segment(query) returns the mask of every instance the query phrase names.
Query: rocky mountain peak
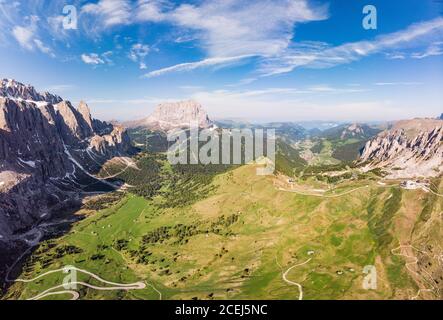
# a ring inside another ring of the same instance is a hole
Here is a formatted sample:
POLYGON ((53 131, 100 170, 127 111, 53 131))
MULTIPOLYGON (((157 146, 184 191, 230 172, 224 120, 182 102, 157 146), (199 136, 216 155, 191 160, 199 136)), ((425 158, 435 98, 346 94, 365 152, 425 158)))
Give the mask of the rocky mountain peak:
POLYGON ((39 93, 33 86, 24 84, 12 79, 4 79, 0 81, 0 96, 7 97, 12 99, 16 99, 29 101, 40 102, 45 102, 53 104, 63 101, 62 97, 55 95, 48 92, 39 93))
POLYGON ((81 199, 81 193, 97 189, 111 191, 115 186, 93 175, 100 170, 103 163, 113 158, 128 155, 132 149, 128 135, 122 128, 92 118, 87 104, 82 102, 77 109, 68 101, 49 93, 40 94, 31 86, 25 86, 15 80, 1 80, 0 93, 0 202, 0 232, 5 239, 16 231, 24 229, 40 221, 43 215, 47 220, 63 206, 81 199), (91 190, 88 186, 94 186, 91 190))
POLYGON ((93 122, 89 106, 83 101, 81 101, 78 107, 78 110, 79 112, 82 116, 85 121, 92 130, 93 126, 93 122))
POLYGON ((392 128, 381 133, 366 144, 361 156, 361 163, 365 163, 365 169, 382 168, 388 172, 390 178, 423 177, 439 176, 443 171, 443 121, 432 119, 414 119, 412 120, 399 121, 394 124, 392 128))
POLYGON ((170 102, 159 104, 153 113, 148 118, 127 124, 129 127, 146 127, 153 130, 159 130, 166 131, 177 128, 188 128, 192 122, 196 122, 200 128, 207 128, 213 126, 213 122, 209 118, 206 112, 203 108, 201 104, 193 100, 186 100, 188 101, 170 102))

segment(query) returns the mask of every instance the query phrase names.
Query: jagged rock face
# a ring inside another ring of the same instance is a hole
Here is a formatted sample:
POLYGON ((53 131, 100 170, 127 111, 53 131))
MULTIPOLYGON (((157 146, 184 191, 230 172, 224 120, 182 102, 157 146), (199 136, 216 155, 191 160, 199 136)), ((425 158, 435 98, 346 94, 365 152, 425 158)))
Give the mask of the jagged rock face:
POLYGON ((84 101, 81 101, 78 108, 78 112, 79 112, 86 123, 91 131, 93 130, 93 122, 89 107, 84 101))
POLYGON ((154 112, 154 113, 144 120, 131 123, 127 126, 134 127, 145 127, 154 130, 159 130, 166 131, 178 128, 189 128, 191 123, 196 123, 201 128, 207 128, 212 126, 213 124, 201 105, 194 101, 190 100, 188 101, 184 101, 173 103, 164 103, 159 105, 154 112))
POLYGON ((130 139, 125 130, 122 126, 114 125, 112 133, 105 135, 96 135, 90 139, 90 149, 95 152, 105 156, 105 157, 109 158, 116 155, 122 155, 127 154, 128 150, 121 150, 121 146, 125 146, 126 149, 131 144, 130 139))
MULTIPOLYGON (((53 211, 60 209, 65 203, 78 198, 79 193, 84 192, 83 186, 92 185, 100 185, 101 182, 95 179, 93 174, 99 170, 102 163, 116 156, 123 156, 132 150, 128 135, 122 127, 111 125, 92 118, 88 107, 83 101, 78 108, 74 108, 70 102, 50 94, 40 94, 32 87, 19 84, 11 80, 3 80, 0 90, 0 241, 5 241, 18 230, 26 229, 42 219, 49 219, 53 211), (42 99, 33 102, 29 99, 42 99)), ((103 183, 103 187, 110 188, 103 183)))
POLYGON ((61 97, 51 94, 47 92, 41 93, 37 92, 34 87, 29 85, 25 85, 21 83, 11 79, 3 79, 0 83, 0 96, 5 97, 16 99, 20 99, 39 102, 47 102, 53 104, 63 101, 61 97))
POLYGON ((389 178, 426 177, 432 177, 440 175, 443 171, 443 121, 439 120, 425 119, 415 119, 413 120, 397 122, 392 129, 383 132, 366 144, 361 156, 360 162, 365 164, 365 169, 382 168, 389 173, 389 178))

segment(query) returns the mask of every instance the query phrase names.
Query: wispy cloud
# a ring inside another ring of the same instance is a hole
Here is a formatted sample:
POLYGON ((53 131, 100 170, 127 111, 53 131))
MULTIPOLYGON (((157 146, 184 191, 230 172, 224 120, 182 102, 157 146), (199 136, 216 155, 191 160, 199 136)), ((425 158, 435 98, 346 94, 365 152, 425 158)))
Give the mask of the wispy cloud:
POLYGON ((326 6, 316 7, 310 6, 307 1, 278 0, 274 1, 263 0, 251 1, 216 0, 209 2, 204 2, 198 6, 194 5, 184 4, 175 9, 164 14, 164 19, 176 25, 197 33, 200 41, 210 57, 249 55, 258 55, 267 56, 276 54, 287 48, 293 37, 294 24, 327 19, 327 10, 326 6), (266 20, 263 19, 263 12, 266 12, 266 20))
POLYGON ((15 38, 22 48, 29 50, 33 50, 34 46, 32 40, 34 36, 34 31, 32 26, 27 27, 17 26, 13 29, 12 33, 15 38))
POLYGON ((281 0, 271 1, 265 0, 247 1, 219 0, 204 2, 198 5, 184 4, 172 9, 165 1, 139 1, 140 7, 144 8, 137 16, 140 21, 162 21, 179 27, 183 30, 188 30, 188 34, 181 36, 181 39, 195 39, 206 52, 207 58, 197 62, 184 63, 151 72, 148 77, 157 76, 176 71, 192 70, 197 68, 218 65, 226 65, 225 63, 243 57, 256 56, 267 57, 282 53, 289 45, 294 35, 294 26, 299 23, 322 20, 328 17, 326 6, 318 6, 314 7, 305 0, 294 1, 290 0, 281 0), (266 19, 263 21, 263 12, 266 12, 266 19))
MULTIPOLYGON (((411 58, 422 59, 443 54, 443 43, 438 41, 443 33, 443 17, 414 24, 400 31, 379 36, 373 39, 346 43, 336 46, 322 42, 309 41, 297 42, 297 28, 301 24, 329 19, 328 6, 314 0, 230 0, 192 1, 182 4, 169 0, 97 0, 91 1, 71 0, 79 9, 79 30, 66 32, 62 27, 63 18, 62 14, 63 2, 55 2, 48 4, 40 0, 32 0, 26 11, 13 1, 0 0, 0 45, 4 43, 2 34, 7 34, 11 40, 25 50, 39 52, 55 57, 55 53, 63 62, 63 51, 68 44, 76 45, 74 41, 61 43, 59 40, 69 37, 88 35, 92 37, 114 35, 114 27, 136 25, 147 27, 148 23, 166 25, 160 32, 164 36, 166 28, 169 38, 173 41, 172 45, 180 46, 184 42, 199 50, 200 60, 182 59, 175 65, 167 65, 146 73, 143 77, 150 78, 177 72, 183 72, 203 68, 219 68, 242 62, 254 57, 253 72, 241 80, 228 86, 238 86, 250 84, 261 77, 288 73, 298 68, 328 68, 354 62, 376 54, 382 54, 388 59, 402 60, 411 58), (28 16, 24 17, 21 11, 25 11, 28 16)), ((113 61, 119 61, 120 54, 138 64, 141 70, 148 69, 147 57, 156 47, 155 43, 148 45, 132 34, 134 41, 122 43, 120 48, 115 47, 113 61)), ((110 54, 85 53, 80 57, 83 62, 92 65, 112 64, 110 54)), ((78 46, 83 46, 79 52, 92 52, 105 49, 105 41, 101 42, 101 49, 84 49, 85 42, 78 40, 78 46)))
POLYGON ((396 52, 392 53, 388 53, 390 52, 386 53, 385 54, 386 58, 392 60, 402 60, 406 59, 406 55, 403 53, 396 52))
POLYGON ((42 41, 38 39, 34 39, 34 42, 37 48, 42 52, 46 54, 47 54, 53 58, 55 58, 55 55, 50 47, 46 46, 42 41))
POLYGON ((77 87, 75 85, 63 84, 54 84, 56 85, 52 85, 46 88, 46 91, 51 92, 59 93, 63 93, 71 90, 77 87))
POLYGON ((256 79, 258 78, 252 77, 250 78, 246 78, 242 79, 235 83, 227 85, 227 87, 237 87, 247 85, 252 83, 258 80, 256 79))
MULTIPOLYGON (((194 31, 198 37, 209 57, 199 62, 185 63, 153 71, 146 76, 157 76, 176 71, 186 71, 201 67, 214 65, 210 61, 216 61, 222 57, 232 57, 240 55, 253 55, 259 58, 260 64, 258 72, 259 76, 268 76, 291 72, 298 67, 313 68, 328 68, 357 61, 374 54, 383 53, 390 59, 406 59, 405 55, 394 51, 400 49, 423 45, 442 33, 443 27, 443 17, 411 25, 405 29, 393 33, 382 35, 372 40, 365 40, 334 46, 321 42, 307 41, 299 43, 292 42, 294 26, 298 23, 324 19, 328 16, 325 7, 310 8, 306 1, 292 2, 293 6, 284 1, 280 2, 270 9, 267 1, 259 1, 251 6, 236 6, 233 1, 221 2, 217 1, 199 6, 189 5, 182 5, 175 9, 168 12, 158 11, 157 18, 194 31), (262 16, 257 12, 269 12, 269 21, 265 24, 255 19, 262 16)), ((410 57, 418 59, 443 54, 441 43, 430 45, 425 52, 414 54, 410 57)))
POLYGON ((424 83, 420 82, 376 82, 378 83, 374 83, 374 85, 379 86, 412 86, 421 85, 424 83))
POLYGON ((145 78, 150 78, 160 76, 169 73, 183 71, 188 71, 200 68, 206 67, 221 66, 225 66, 230 65, 234 63, 237 63, 245 59, 253 57, 250 55, 241 55, 243 56, 226 57, 222 57, 210 58, 195 62, 185 63, 175 65, 170 67, 164 68, 158 70, 152 71, 144 75, 145 78))
POLYGON ((308 93, 322 93, 331 94, 352 93, 358 93, 370 91, 370 89, 364 88, 360 88, 360 86, 350 86, 353 88, 339 88, 326 85, 316 85, 318 86, 313 86, 308 88, 308 93))
POLYGON ((131 2, 127 0, 101 0, 96 3, 90 3, 83 6, 81 10, 82 14, 91 15, 99 18, 97 21, 101 22, 101 27, 104 28, 110 27, 118 25, 131 24, 131 10, 132 12, 131 2))
POLYGON ((136 17, 137 21, 146 22, 160 22, 165 20, 166 16, 163 10, 171 6, 170 5, 169 2, 164 0, 138 0, 136 10, 136 17))
POLYGON ((194 93, 197 98, 200 95, 206 96, 209 95, 216 95, 220 97, 224 96, 225 97, 245 98, 252 97, 268 97, 272 99, 276 99, 280 97, 300 95, 311 94, 316 94, 317 96, 323 94, 327 95, 330 94, 342 94, 357 93, 366 92, 370 90, 365 88, 346 88, 334 87, 327 85, 318 85, 304 88, 284 87, 274 87, 261 89, 251 90, 217 90, 210 92, 206 92, 202 91, 194 93))
POLYGON ((48 55, 54 58, 55 56, 54 52, 50 47, 46 45, 38 38, 37 31, 38 27, 36 26, 40 19, 36 16, 30 16, 25 19, 30 21, 27 26, 23 26, 19 25, 14 26, 12 30, 12 34, 21 47, 27 50, 32 51, 36 49, 43 53, 48 55))
POLYGON ((342 64, 346 64, 383 51, 397 49, 403 46, 412 46, 414 41, 419 41, 436 34, 441 34, 443 29, 443 18, 440 17, 429 21, 414 24, 403 30, 396 32, 380 36, 371 41, 361 41, 349 43, 334 47, 316 47, 308 48, 295 46, 288 49, 284 54, 268 59, 264 61, 260 71, 266 76, 290 72, 299 67, 320 68, 327 68, 342 64))
POLYGON ((421 53, 415 53, 411 55, 411 57, 417 59, 421 59, 432 56, 436 56, 443 55, 443 42, 436 42, 432 44, 423 52, 421 53))

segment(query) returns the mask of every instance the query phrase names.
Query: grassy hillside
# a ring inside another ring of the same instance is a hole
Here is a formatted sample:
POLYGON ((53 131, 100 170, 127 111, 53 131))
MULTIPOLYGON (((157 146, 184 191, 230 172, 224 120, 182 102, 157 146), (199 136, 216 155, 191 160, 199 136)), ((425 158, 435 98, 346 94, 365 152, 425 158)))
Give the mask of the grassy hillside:
MULTIPOLYGON (((78 289, 81 299, 160 299, 197 299, 299 299, 299 288, 283 280, 282 274, 289 270, 286 278, 301 285, 305 299, 407 299, 416 296, 419 289, 432 287, 433 291, 422 291, 417 298, 442 298, 434 287, 442 285, 435 283, 442 275, 434 256, 440 252, 442 199, 433 199, 422 191, 401 191, 397 185, 381 186, 372 180, 344 181, 322 196, 315 195, 302 195, 293 191, 302 189, 309 194, 316 185, 311 182, 298 182, 295 189, 282 177, 256 175, 256 166, 248 165, 216 175, 207 184, 195 185, 195 190, 206 190, 200 198, 194 199, 183 206, 165 205, 168 194, 180 197, 186 190, 180 189, 157 193, 152 197, 142 197, 129 192, 116 196, 106 206, 94 206, 95 198, 89 207, 79 212, 86 218, 72 227, 71 231, 63 237, 43 242, 27 261, 20 278, 29 279, 68 265, 87 270, 109 281, 124 283, 144 282, 148 287, 140 290, 119 290, 101 291, 83 286, 78 289), (377 290, 362 289, 365 265, 376 265, 379 280, 377 290), (403 255, 416 257, 432 280, 422 271, 416 274, 406 268, 404 264, 412 259, 403 255), (399 256, 395 249, 401 244, 406 246, 399 256), (421 251, 415 252, 411 245, 421 251)), ((4 298, 31 298, 47 289, 62 283, 65 274, 55 272, 30 283, 14 283, 4 298)), ((89 276, 79 275, 81 281, 103 286, 89 276)), ((71 295, 63 294, 51 298, 68 299, 71 295)), ((440 181, 435 182, 441 191, 440 181)))

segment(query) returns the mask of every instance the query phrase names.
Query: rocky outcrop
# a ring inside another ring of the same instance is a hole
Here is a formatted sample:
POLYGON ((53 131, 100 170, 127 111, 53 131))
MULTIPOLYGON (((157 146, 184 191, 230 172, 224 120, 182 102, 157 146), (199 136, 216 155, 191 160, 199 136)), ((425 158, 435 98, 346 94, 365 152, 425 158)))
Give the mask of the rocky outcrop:
POLYGON ((189 128, 192 123, 196 123, 201 128, 208 128, 214 125, 201 105, 195 101, 190 100, 188 101, 182 101, 174 103, 163 103, 157 106, 152 115, 145 119, 138 121, 124 124, 129 127, 142 127, 154 130, 168 131, 168 130, 180 128, 189 128))
POLYGON ((443 171, 443 121, 431 119, 413 119, 415 120, 399 121, 391 129, 383 132, 367 143, 361 155, 360 162, 364 164, 366 170, 377 168, 382 168, 388 172, 388 177, 393 178, 420 177, 432 177, 440 175, 443 171))
POLYGON ((6 241, 18 232, 31 227, 43 220, 49 219, 74 201, 78 201, 84 192, 109 190, 113 188, 112 184, 106 181, 102 181, 94 176, 106 161, 116 156, 124 156, 131 152, 130 140, 124 129, 92 118, 88 106, 83 101, 77 109, 69 102, 49 93, 40 94, 33 87, 24 85, 12 80, 2 80, 0 88, 0 242, 6 241))
POLYGON ((60 97, 47 92, 41 93, 37 92, 34 87, 29 85, 25 85, 12 79, 4 79, 0 81, 0 96, 7 97, 15 99, 26 100, 37 102, 45 102, 55 104, 64 100, 60 97))
POLYGON ((78 111, 86 123, 88 127, 92 132, 93 129, 93 120, 90 111, 89 106, 83 101, 81 101, 78 107, 78 111))

